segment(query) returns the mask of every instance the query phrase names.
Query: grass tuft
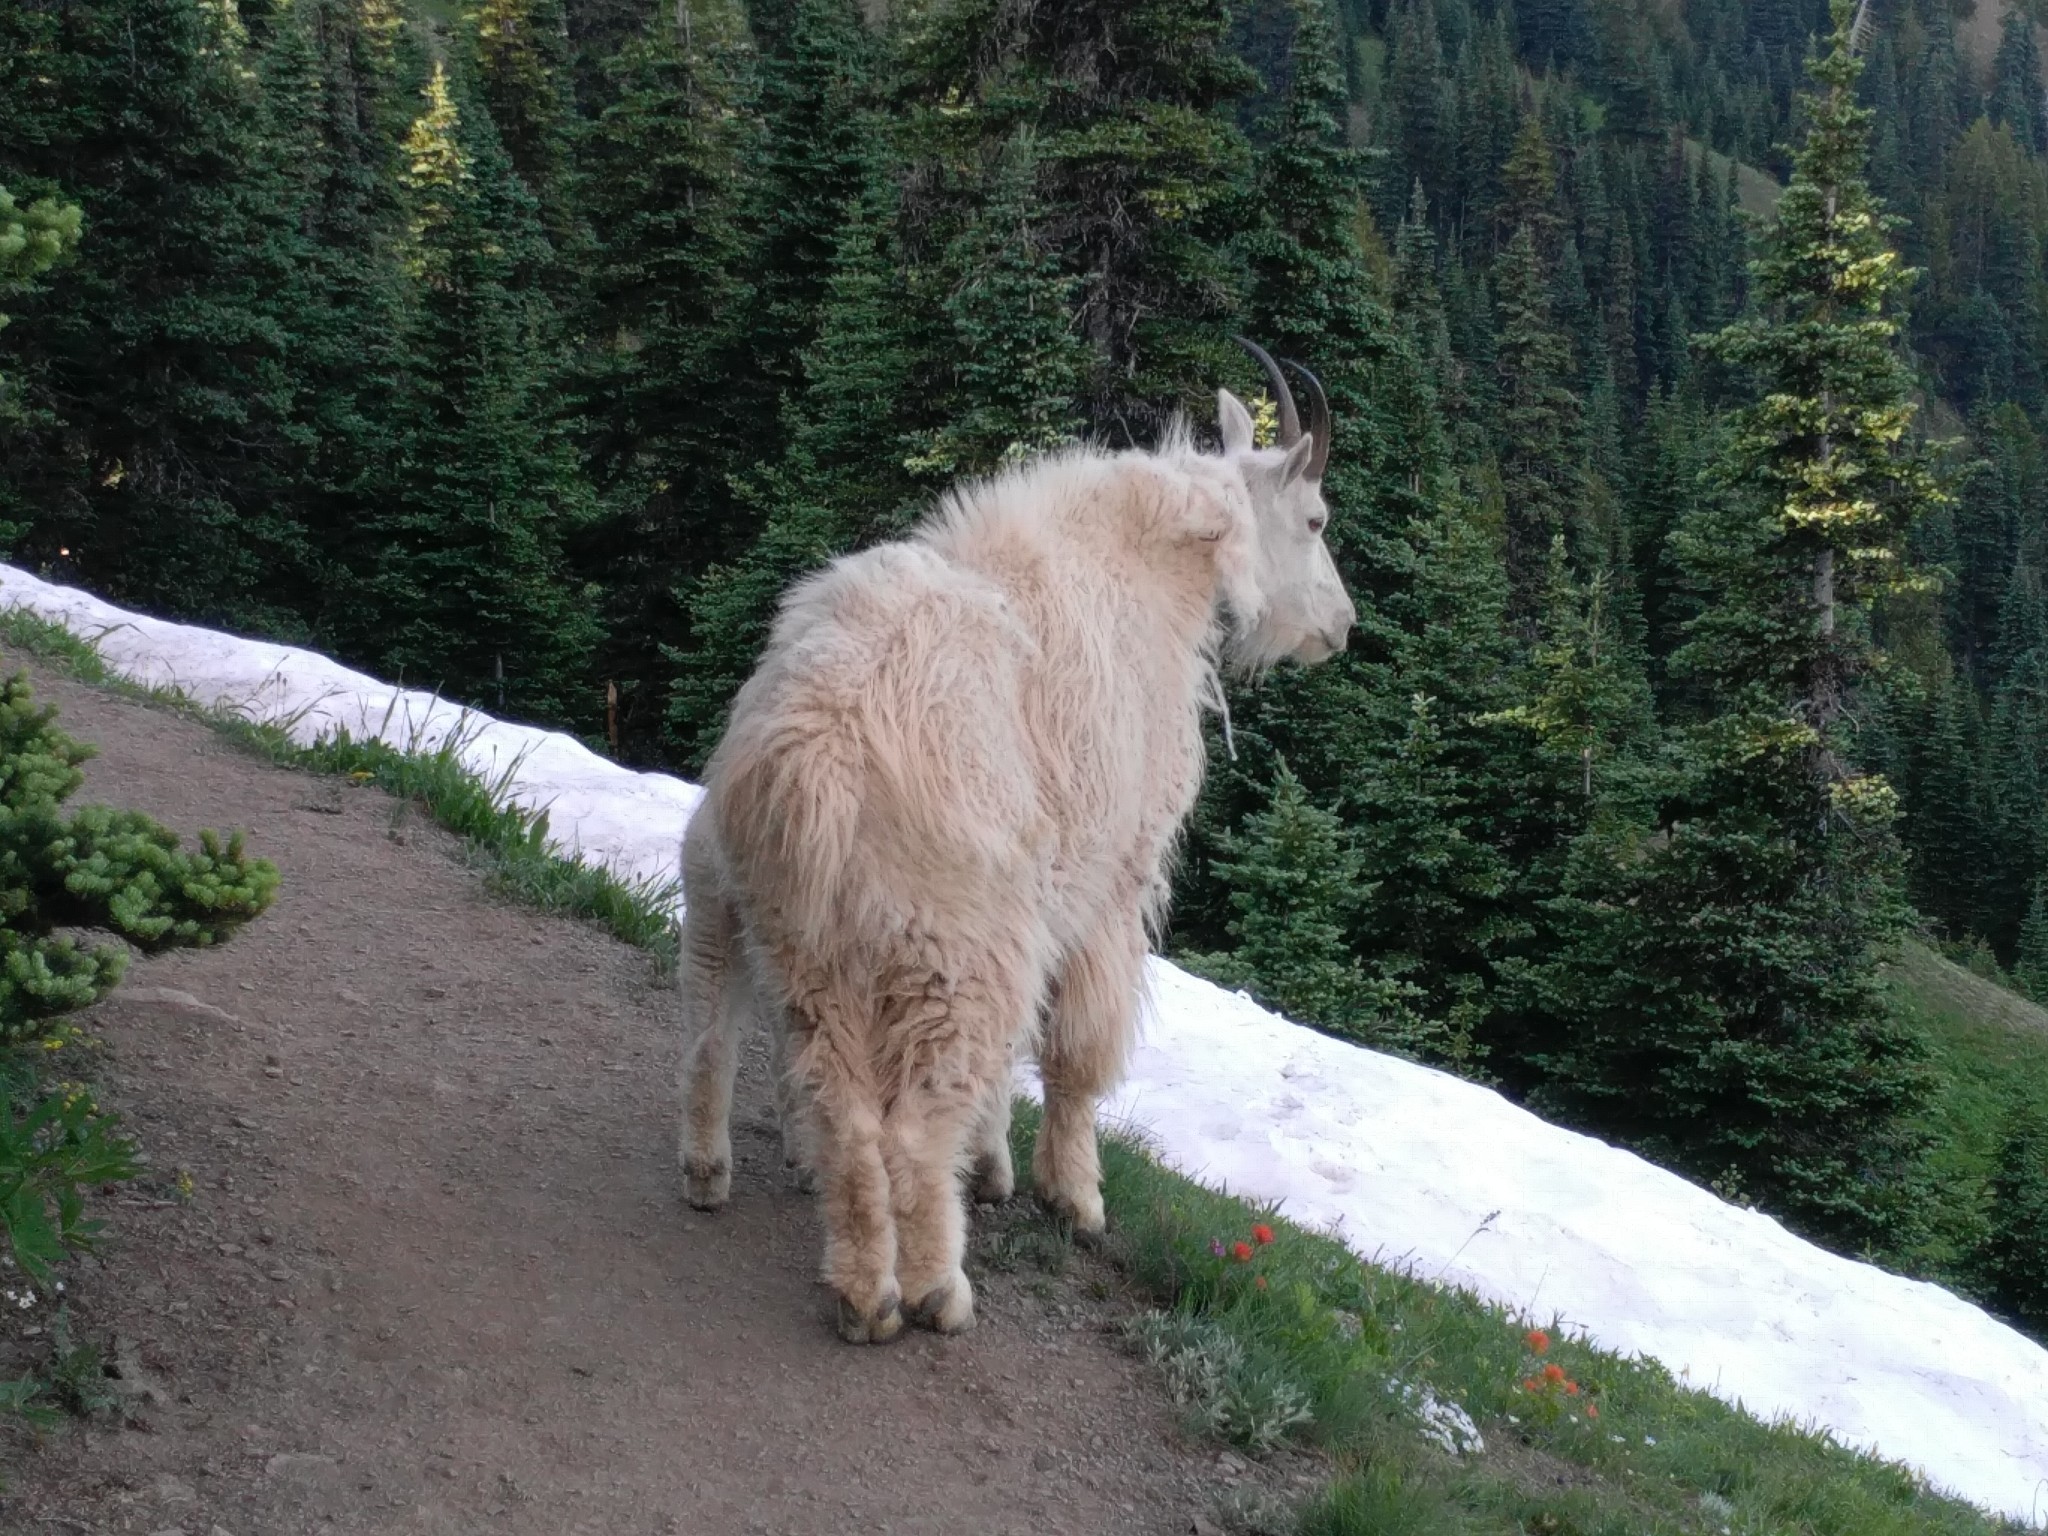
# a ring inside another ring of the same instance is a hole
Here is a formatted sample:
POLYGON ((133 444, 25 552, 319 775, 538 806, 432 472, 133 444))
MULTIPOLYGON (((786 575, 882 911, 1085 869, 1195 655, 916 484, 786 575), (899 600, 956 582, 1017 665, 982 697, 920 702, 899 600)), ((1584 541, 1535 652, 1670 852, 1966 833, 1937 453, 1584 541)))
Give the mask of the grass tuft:
POLYGON ((378 740, 355 741, 346 731, 304 747, 292 740, 288 725, 253 721, 232 711, 205 708, 177 690, 143 688, 114 675, 92 643, 26 609, 0 609, 0 642, 57 665, 78 680, 203 721, 240 748, 277 765, 375 786, 406 805, 416 805, 463 842, 466 857, 500 893, 530 906, 595 922, 624 942, 651 953, 664 974, 674 971, 678 939, 671 911, 679 892, 677 881, 629 881, 605 869, 561 857, 547 848, 548 814, 514 805, 510 791, 517 763, 488 783, 460 761, 460 736, 432 749, 395 747, 378 740))

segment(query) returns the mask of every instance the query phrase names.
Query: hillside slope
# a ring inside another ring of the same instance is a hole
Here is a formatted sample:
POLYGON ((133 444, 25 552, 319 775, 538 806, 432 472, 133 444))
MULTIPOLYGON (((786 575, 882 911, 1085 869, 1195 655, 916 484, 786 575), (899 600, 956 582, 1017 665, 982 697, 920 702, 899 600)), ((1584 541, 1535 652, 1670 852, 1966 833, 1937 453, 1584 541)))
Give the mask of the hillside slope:
MULTIPOLYGON (((1293 1220, 1329 1226, 1356 1251, 1587 1333, 1602 1346, 1661 1359, 1692 1383, 1768 1417, 1789 1415, 1914 1465, 1938 1484, 2020 1520, 2041 1520, 2040 1486, 2048 1477, 2048 1351, 1945 1291, 1833 1255, 1630 1154, 1545 1123, 1485 1089, 1318 1034, 1155 960, 1148 1036, 1125 1087, 1104 1113, 1144 1133, 1171 1167, 1283 1207, 1293 1220)), ((306 742, 338 726, 407 743, 473 731, 464 759, 523 803, 551 807, 553 838, 567 850, 635 872, 670 870, 696 792, 676 780, 622 770, 562 736, 467 715, 445 702, 346 672, 322 656, 131 615, 91 597, 0 566, 0 598, 95 636, 117 672, 281 721, 306 742)))

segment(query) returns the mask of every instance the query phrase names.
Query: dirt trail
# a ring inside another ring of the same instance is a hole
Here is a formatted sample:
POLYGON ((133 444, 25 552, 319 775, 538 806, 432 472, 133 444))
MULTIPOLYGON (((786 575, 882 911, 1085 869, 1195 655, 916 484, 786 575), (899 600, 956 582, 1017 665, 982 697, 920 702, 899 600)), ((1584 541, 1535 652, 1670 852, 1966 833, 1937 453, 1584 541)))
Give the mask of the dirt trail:
MULTIPOLYGON (((1226 1485, 1214 1451, 1186 1443, 1148 1375, 1103 1335, 1116 1306, 1096 1269, 976 1269, 982 1326, 956 1341, 918 1334, 884 1350, 840 1346, 822 1322, 811 1205, 783 1182, 758 1056, 741 1081, 734 1206, 712 1219, 681 1204, 672 1151, 673 997, 642 956, 585 925, 506 905, 456 860, 454 842, 378 793, 260 765, 194 723, 37 673, 68 730, 101 746, 81 797, 141 807, 189 837, 202 827, 240 826, 284 874, 277 906, 226 947, 138 962, 94 1026, 109 1048, 103 1081, 167 1183, 186 1168, 197 1186, 190 1205, 115 1196, 105 1272, 86 1266, 71 1300, 86 1337, 124 1337, 161 1389, 119 1428, 63 1429, 38 1448, 0 1440, 0 1528, 10 1533, 605 1533, 1185 1533, 1226 1485)), ((0 1321, 0 1370, 19 1369, 32 1345, 0 1321)))

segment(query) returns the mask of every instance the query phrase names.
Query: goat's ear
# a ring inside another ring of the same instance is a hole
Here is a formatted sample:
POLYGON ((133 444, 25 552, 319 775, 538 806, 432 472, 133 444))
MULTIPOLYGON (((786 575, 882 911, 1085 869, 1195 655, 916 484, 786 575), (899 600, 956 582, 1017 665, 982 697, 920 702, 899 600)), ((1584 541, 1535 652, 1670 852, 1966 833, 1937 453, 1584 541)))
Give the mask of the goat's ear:
POLYGON ((1237 521, 1223 487, 1216 482, 1215 474, 1233 475, 1232 471, 1210 459, 1215 468, 1214 474, 1199 471, 1175 473, 1166 483, 1166 494, 1173 509, 1169 515, 1175 540, 1213 544, 1225 541, 1237 530, 1237 521))
POLYGON ((1218 412, 1224 453, 1228 455, 1250 451, 1254 441, 1254 429, 1252 417, 1244 405, 1228 389, 1218 389, 1218 412))
POLYGON ((1291 484, 1304 473, 1315 448, 1313 432, 1304 432, 1288 452, 1282 464, 1280 482, 1283 487, 1291 484))

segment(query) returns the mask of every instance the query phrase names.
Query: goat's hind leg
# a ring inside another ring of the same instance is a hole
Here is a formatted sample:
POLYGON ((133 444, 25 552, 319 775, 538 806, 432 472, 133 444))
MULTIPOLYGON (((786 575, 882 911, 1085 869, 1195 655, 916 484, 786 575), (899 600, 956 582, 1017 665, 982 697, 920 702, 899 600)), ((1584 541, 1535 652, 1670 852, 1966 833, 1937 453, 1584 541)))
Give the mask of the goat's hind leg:
POLYGON ((1106 1229, 1094 1117, 1097 1101, 1122 1076, 1135 1034, 1137 1004, 1146 947, 1141 925, 1135 919, 1110 926, 1068 957, 1058 974, 1039 1059, 1046 1101, 1033 1159, 1034 1184, 1041 1202, 1073 1224, 1077 1236, 1095 1237, 1106 1229))
POLYGON ((899 1334, 904 1320, 896 1271, 896 1228, 891 1207, 891 1180, 883 1153, 883 1110, 874 1082, 868 1000, 855 988, 814 976, 797 975, 787 1019, 790 1030, 788 1062, 805 1109, 825 1243, 822 1277, 836 1294, 836 1327, 848 1343, 885 1343, 899 1334))
POLYGON ((816 1194, 816 1165, 815 1131, 806 1099, 790 1058, 790 1020, 780 1016, 771 1022, 771 1073, 785 1172, 803 1193, 816 1194))
POLYGON ((961 1186, 962 1165, 974 1159, 980 1193, 992 1134, 1003 1139, 999 1176, 1008 1177, 1007 1128, 1013 1043, 1028 1011, 1030 994, 1021 981, 1024 966, 1015 959, 980 956, 955 970, 968 975, 925 1018, 905 1021, 908 1035, 924 1037, 913 1053, 884 1127, 899 1250, 897 1274, 913 1320, 942 1333, 958 1333, 974 1325, 974 1297, 965 1269, 966 1205, 961 1186))
POLYGON ((1006 1054, 1001 1071, 986 1085, 970 1139, 970 1190, 976 1203, 1000 1206, 1014 1195, 1015 1177, 1010 1141, 1013 1092, 1014 1050, 1006 1054))
POLYGON ((717 1210, 730 1197, 732 1162, 730 1131, 733 1088, 740 1052, 753 1021, 749 988, 738 946, 738 920, 726 902, 708 894, 690 902, 685 910, 679 983, 683 1016, 683 1048, 679 1076, 681 1106, 680 1155, 686 1200, 699 1210, 717 1210))

